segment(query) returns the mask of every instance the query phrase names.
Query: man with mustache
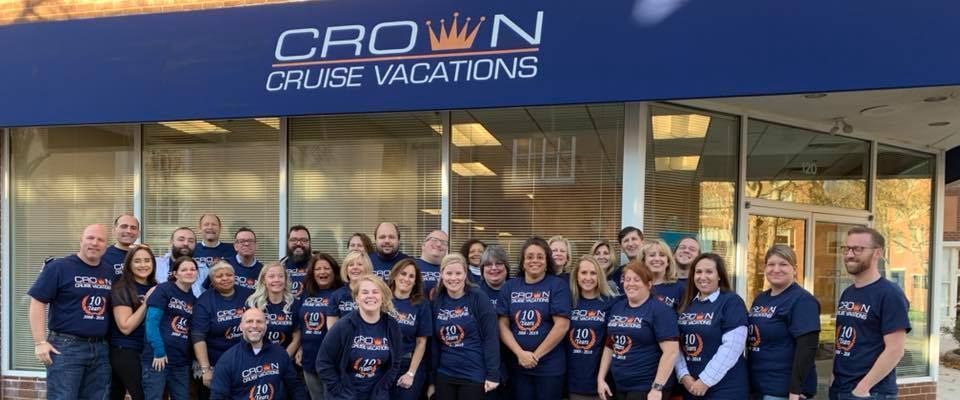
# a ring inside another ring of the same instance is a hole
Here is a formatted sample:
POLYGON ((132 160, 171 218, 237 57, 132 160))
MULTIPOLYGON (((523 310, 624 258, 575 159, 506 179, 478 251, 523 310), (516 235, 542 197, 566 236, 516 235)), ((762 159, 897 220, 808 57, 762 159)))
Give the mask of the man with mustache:
POLYGON ((211 400, 245 400, 254 398, 306 400, 306 394, 291 360, 284 348, 279 345, 263 340, 266 330, 266 315, 258 308, 249 308, 243 313, 240 325, 243 341, 226 351, 217 362, 211 385, 211 400))
POLYGON ((291 290, 294 296, 299 298, 303 290, 303 282, 307 265, 312 255, 311 244, 311 236, 309 231, 304 225, 293 225, 288 231, 286 257, 281 261, 287 271, 291 281, 291 290))
POLYGON ((396 224, 389 222, 381 222, 375 229, 374 234, 375 238, 375 251, 370 256, 373 266, 373 270, 376 275, 386 280, 393 266, 396 262, 409 256, 400 251, 400 234, 396 224))
POLYGON ((140 224, 137 218, 130 214, 122 214, 115 219, 113 226, 113 233, 115 244, 108 247, 102 258, 105 263, 113 268, 117 279, 122 275, 123 263, 130 247, 139 239, 140 231, 140 224))
POLYGON ((197 245, 194 252, 193 257, 198 263, 202 263, 208 265, 214 265, 219 259, 230 260, 238 254, 231 243, 221 243, 220 238, 222 223, 220 217, 215 214, 204 214, 200 217, 199 224, 199 229, 203 239, 197 245))
MULTIPOLYGON (((196 244, 196 239, 195 234, 191 228, 187 227, 179 227, 171 234, 170 243, 171 248, 169 252, 161 256, 156 256, 156 267, 155 272, 157 283, 159 284, 167 281, 170 275, 170 264, 177 258, 183 256, 193 257, 196 244)), ((198 272, 197 279, 192 286, 192 290, 195 296, 199 297, 204 292, 203 283, 207 280, 208 272, 208 265, 195 259, 198 272)))
POLYGON ((854 227, 848 231, 845 243, 841 248, 846 270, 853 277, 853 284, 843 291, 836 312, 836 337, 833 376, 829 397, 833 400, 868 398, 875 399, 895 399, 898 392, 895 369, 904 354, 906 335, 911 329, 908 313, 908 302, 903 292, 897 285, 883 277, 879 270, 879 263, 884 253, 885 239, 877 230, 864 227, 854 227))

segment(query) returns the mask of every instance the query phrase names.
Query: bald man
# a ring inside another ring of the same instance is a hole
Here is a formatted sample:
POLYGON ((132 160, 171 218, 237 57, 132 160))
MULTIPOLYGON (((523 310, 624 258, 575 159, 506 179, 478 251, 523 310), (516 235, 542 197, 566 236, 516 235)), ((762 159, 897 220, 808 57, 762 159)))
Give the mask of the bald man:
POLYGON ((115 219, 113 227, 113 235, 115 243, 107 248, 103 258, 104 262, 108 265, 114 268, 115 276, 117 280, 122 275, 123 267, 123 263, 131 246, 139 239, 140 231, 140 224, 138 219, 134 216, 130 214, 122 214, 115 219))
POLYGON ((440 275, 440 264, 442 259, 448 252, 448 236, 443 230, 434 230, 427 235, 422 243, 421 256, 415 262, 420 270, 423 281, 423 294, 428 298, 433 298, 433 290, 436 286, 440 275))
POLYGON ((42 269, 36 281, 28 291, 31 301, 29 308, 29 323, 35 346, 35 357, 46 366, 47 376, 56 377, 47 381, 47 399, 105 399, 111 383, 111 371, 108 355, 109 348, 105 340, 108 330, 108 312, 111 286, 114 278, 114 269, 103 262, 102 258, 107 247, 107 229, 101 225, 90 225, 85 228, 81 236, 80 250, 75 254, 51 261, 42 269), (49 322, 45 317, 49 305, 49 322))
POLYGON ((240 325, 243 341, 226 351, 217 362, 211 386, 211 400, 247 400, 253 398, 306 400, 306 392, 300 381, 292 362, 285 349, 279 345, 263 340, 266 333, 266 315, 258 308, 250 308, 243 313, 240 325))

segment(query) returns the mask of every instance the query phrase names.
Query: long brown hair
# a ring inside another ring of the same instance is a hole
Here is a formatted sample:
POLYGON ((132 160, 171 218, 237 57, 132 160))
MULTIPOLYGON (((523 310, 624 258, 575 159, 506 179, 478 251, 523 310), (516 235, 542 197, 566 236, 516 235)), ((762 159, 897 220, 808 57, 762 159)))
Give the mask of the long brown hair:
POLYGON ((410 299, 411 303, 415 305, 420 303, 424 299, 423 288, 423 281, 421 272, 414 259, 408 257, 399 261, 392 267, 387 280, 391 293, 396 290, 396 278, 402 270, 409 266, 413 266, 415 270, 415 280, 413 288, 411 290, 410 299))
POLYGON ((154 286, 157 284, 156 279, 156 259, 150 247, 143 245, 134 245, 128 251, 123 263, 123 268, 121 277, 112 285, 112 290, 119 291, 126 294, 131 301, 132 308, 136 310, 141 304, 136 285, 136 278, 132 270, 132 261, 136 252, 143 250, 149 254, 152 266, 151 271, 146 280, 147 286, 154 286))
MULTIPOLYGON (((690 274, 695 274, 696 265, 702 260, 707 259, 715 263, 719 281, 718 287, 721 292, 729 291, 732 289, 727 272, 726 264, 724 260, 720 255, 713 253, 702 253, 694 259, 691 265, 691 269, 690 274)), ((698 291, 692 277, 691 277, 687 284, 682 303, 679 309, 682 313, 697 295, 698 291)))

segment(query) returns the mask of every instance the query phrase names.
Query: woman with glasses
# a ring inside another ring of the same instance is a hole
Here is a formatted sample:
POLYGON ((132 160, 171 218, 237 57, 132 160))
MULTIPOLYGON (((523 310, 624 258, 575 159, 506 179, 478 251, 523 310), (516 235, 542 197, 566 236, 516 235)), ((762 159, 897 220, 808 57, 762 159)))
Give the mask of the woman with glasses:
POLYGON ((758 400, 797 400, 804 396, 810 398, 816 393, 817 379, 815 368, 815 357, 819 344, 820 320, 820 307, 816 298, 796 283, 797 267, 795 253, 789 246, 775 245, 768 250, 765 256, 764 274, 769 285, 769 289, 757 295, 749 311, 749 331, 747 347, 752 392, 758 400))

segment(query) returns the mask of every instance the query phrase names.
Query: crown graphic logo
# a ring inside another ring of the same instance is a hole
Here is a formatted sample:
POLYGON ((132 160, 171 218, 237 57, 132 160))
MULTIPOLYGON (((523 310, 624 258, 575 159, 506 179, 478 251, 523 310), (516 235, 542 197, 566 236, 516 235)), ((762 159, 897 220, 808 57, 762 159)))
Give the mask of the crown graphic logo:
POLYGON ((432 27, 432 21, 426 21, 430 36, 430 43, 432 51, 438 51, 462 49, 467 49, 471 48, 480 26, 487 19, 481 15, 478 22, 473 27, 471 31, 470 27, 471 17, 467 17, 461 27, 458 23, 459 12, 454 12, 452 22, 448 31, 444 18, 440 20, 440 33, 436 33, 432 27))

